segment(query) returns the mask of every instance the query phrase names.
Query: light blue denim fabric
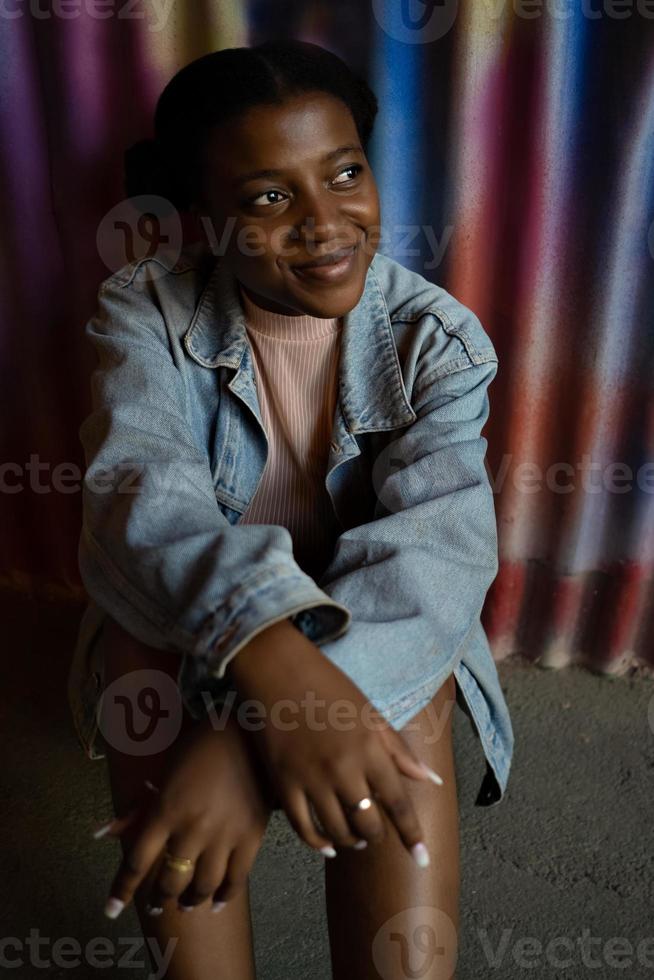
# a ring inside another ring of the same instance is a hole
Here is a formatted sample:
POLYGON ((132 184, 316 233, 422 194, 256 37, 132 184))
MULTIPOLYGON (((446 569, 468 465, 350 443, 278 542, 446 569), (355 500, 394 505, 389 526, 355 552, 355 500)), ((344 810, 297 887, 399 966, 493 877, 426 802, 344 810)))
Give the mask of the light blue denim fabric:
POLYGON ((494 805, 504 797, 513 751, 514 731, 479 613, 498 567, 495 507, 485 466, 486 440, 480 433, 489 412, 488 388, 497 371, 497 353, 477 317, 445 290, 379 252, 373 257, 362 298, 343 320, 338 398, 324 480, 341 527, 330 563, 314 581, 294 560, 291 534, 284 526, 238 523, 256 489, 266 461, 267 445, 257 398, 253 360, 235 280, 211 253, 198 244, 186 247, 178 261, 160 256, 133 261, 101 283, 97 310, 85 328, 100 360, 92 378, 93 410, 79 429, 86 456, 79 566, 90 601, 83 617, 69 677, 69 697, 79 739, 91 758, 102 757, 93 744, 98 734, 95 713, 102 673, 93 660, 94 641, 107 612, 138 639, 158 649, 184 654, 178 680, 184 702, 195 718, 207 711, 204 690, 218 703, 232 686, 225 666, 257 632, 287 616, 342 669, 398 731, 424 706, 453 671, 457 682, 457 701, 471 721, 485 753, 486 769, 475 805, 494 805))

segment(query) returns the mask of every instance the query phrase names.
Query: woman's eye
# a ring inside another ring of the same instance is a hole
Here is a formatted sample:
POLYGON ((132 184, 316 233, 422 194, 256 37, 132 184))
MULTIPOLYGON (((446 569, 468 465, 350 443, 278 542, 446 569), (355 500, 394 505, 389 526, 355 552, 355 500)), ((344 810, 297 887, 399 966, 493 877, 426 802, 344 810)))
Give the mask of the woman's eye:
MULTIPOLYGON (((283 201, 284 196, 282 192, 270 189, 248 200, 248 204, 258 206, 275 205, 280 202, 280 197, 283 201), (277 196, 277 200, 270 200, 273 196, 277 196)), ((343 169, 332 183, 339 184, 351 182, 363 169, 363 166, 359 164, 354 164, 343 169), (342 175, 350 173, 354 175, 346 179, 340 179, 342 175)))
MULTIPOLYGON (((253 205, 257 205, 262 198, 267 198, 271 195, 281 195, 281 192, 274 190, 269 190, 259 195, 254 198, 250 199, 249 203, 253 205)), ((267 204, 276 204, 280 202, 276 200, 266 200, 260 203, 267 204)))
MULTIPOLYGON (((358 164, 347 166, 340 174, 351 172, 356 176, 363 170, 362 166, 358 164)), ((350 182, 336 179, 333 183, 345 183, 350 182)))

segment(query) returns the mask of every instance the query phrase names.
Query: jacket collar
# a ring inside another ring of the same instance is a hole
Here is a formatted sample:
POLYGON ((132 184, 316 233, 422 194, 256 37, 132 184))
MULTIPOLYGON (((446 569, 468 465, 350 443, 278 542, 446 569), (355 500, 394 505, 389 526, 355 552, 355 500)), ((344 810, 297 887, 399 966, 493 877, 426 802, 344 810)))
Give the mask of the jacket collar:
MULTIPOLYGON (((374 255, 368 270, 364 290, 356 307, 344 316, 341 340, 341 355, 339 367, 340 403, 350 433, 391 429, 414 422, 416 415, 407 397, 387 306, 375 268, 378 255, 374 255)), ((249 344, 236 280, 227 267, 217 260, 208 280, 183 341, 186 351, 199 364, 207 368, 227 367, 238 369, 249 344)))

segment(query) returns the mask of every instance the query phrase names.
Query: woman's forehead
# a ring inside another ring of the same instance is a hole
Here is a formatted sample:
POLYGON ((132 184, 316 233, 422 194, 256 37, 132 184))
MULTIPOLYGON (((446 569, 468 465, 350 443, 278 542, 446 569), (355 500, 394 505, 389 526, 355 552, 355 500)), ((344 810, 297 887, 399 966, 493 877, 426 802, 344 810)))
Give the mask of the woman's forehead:
POLYGON ((300 162, 304 165, 321 165, 327 155, 345 146, 351 152, 362 151, 354 120, 347 106, 340 100, 326 93, 310 93, 287 100, 282 104, 262 105, 251 108, 246 113, 215 128, 210 135, 207 148, 212 166, 239 177, 263 168, 278 169, 296 168, 300 162))

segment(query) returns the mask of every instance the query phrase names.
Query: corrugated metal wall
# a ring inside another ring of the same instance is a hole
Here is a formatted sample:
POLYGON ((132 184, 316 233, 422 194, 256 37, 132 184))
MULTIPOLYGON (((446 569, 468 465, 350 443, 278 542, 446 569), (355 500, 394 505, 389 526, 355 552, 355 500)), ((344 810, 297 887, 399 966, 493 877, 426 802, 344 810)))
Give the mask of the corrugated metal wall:
POLYGON ((57 16, 57 6, 17 4, 0 20, 0 174, 1 178, 0 327, 3 432, 1 588, 77 602, 83 597, 76 562, 83 460, 76 431, 88 408, 89 357, 82 328, 95 307, 96 286, 108 273, 95 244, 102 217, 122 198, 122 149, 150 131, 151 112, 160 89, 179 66, 208 51, 284 35, 327 45, 368 76, 382 105, 370 157, 380 186, 387 252, 445 287, 479 314, 499 353, 500 370, 491 390, 488 463, 496 494, 502 567, 485 605, 484 620, 497 659, 515 650, 552 667, 576 660, 613 673, 632 669, 635 662, 653 665, 654 443, 654 23, 646 4, 465 2, 436 4, 415 0, 198 2, 129 6, 118 0, 105 20, 81 0, 76 15, 57 16))

